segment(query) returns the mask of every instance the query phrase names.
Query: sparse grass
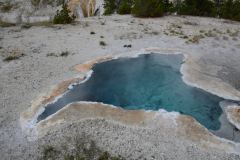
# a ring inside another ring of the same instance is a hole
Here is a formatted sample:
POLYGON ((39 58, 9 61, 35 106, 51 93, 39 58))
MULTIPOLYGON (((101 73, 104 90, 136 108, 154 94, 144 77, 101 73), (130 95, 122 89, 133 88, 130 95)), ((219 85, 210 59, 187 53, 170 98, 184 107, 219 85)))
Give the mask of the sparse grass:
POLYGON ((229 33, 229 36, 233 37, 237 37, 239 33, 239 31, 237 31, 229 33))
POLYGON ((2 8, 0 8, 2 12, 7 12, 11 11, 14 6, 14 5, 9 2, 5 3, 0 7, 2 8))
POLYGON ((159 35, 159 32, 157 31, 148 31, 147 27, 146 29, 145 27, 144 32, 146 34, 155 35, 159 35))
POLYGON ((44 21, 42 22, 30 23, 31 26, 38 26, 51 27, 54 25, 51 21, 44 21))
POLYGON ((177 24, 172 24, 172 27, 175 28, 181 29, 183 27, 177 24))
POLYGON ((99 156, 98 160, 120 160, 123 158, 119 157, 112 157, 108 152, 104 152, 104 154, 103 152, 101 156, 100 154, 100 158, 99 156))
POLYGON ((178 31, 174 29, 170 29, 169 32, 169 34, 173 36, 184 35, 184 33, 180 30, 178 31))
MULTIPOLYGON (((22 23, 21 28, 26 29, 28 29, 32 27, 33 26, 38 26, 51 27, 55 25, 50 21, 42 21, 44 22, 29 23, 23 24, 22 23)), ((17 25, 12 23, 7 23, 0 20, 0 27, 12 27, 17 25)))
POLYGON ((182 35, 184 36, 180 36, 179 38, 186 39, 190 38, 186 35, 182 35))
POLYGON ((89 27, 89 23, 88 22, 84 22, 83 25, 84 29, 86 27, 89 27))
POLYGON ((70 145, 73 147, 69 148, 67 146, 69 145, 65 144, 61 146, 63 147, 60 149, 55 149, 58 147, 48 146, 43 147, 42 155, 42 159, 45 160, 55 160, 64 158, 62 159, 66 160, 94 160, 92 159, 99 160, 123 160, 125 159, 120 156, 113 156, 108 152, 102 150, 97 146, 95 142, 84 135, 85 136, 76 136, 74 139, 73 145, 70 145))
POLYGON ((186 21, 182 23, 186 25, 196 26, 199 25, 195 22, 186 21))
POLYGON ((223 34, 223 32, 215 28, 213 30, 214 32, 219 34, 223 34))
POLYGON ((223 40, 228 40, 229 38, 227 36, 223 36, 223 40))
POLYGON ((106 23, 106 21, 101 21, 100 23, 101 25, 105 25, 106 23))
POLYGON ((227 28, 226 33, 230 34, 232 32, 228 29, 227 28))
POLYGON ((197 44, 201 41, 200 40, 204 38, 204 36, 202 35, 196 35, 192 36, 189 40, 188 38, 188 42, 187 40, 186 43, 192 43, 197 44))
POLYGON ((0 20, 0 27, 11 27, 16 26, 16 24, 4 22, 0 20))
POLYGON ((9 61, 20 59, 19 58, 21 57, 15 56, 9 56, 5 58, 4 57, 4 61, 10 62, 9 61))
POLYGON ((23 29, 28 29, 32 27, 32 25, 28 23, 24 24, 22 24, 21 27, 23 29))
POLYGON ((164 34, 168 36, 170 34, 168 33, 165 31, 164 30, 164 34))
POLYGON ((164 34, 167 35, 174 36, 178 36, 182 37, 185 36, 184 32, 182 30, 182 26, 181 26, 178 24, 173 23, 167 28, 168 29, 164 31, 164 34))
POLYGON ((100 38, 104 38, 104 36, 100 36, 100 38))
POLYGON ((157 31, 153 31, 149 33, 152 35, 159 35, 159 32, 157 31))
POLYGON ((17 60, 26 55, 20 51, 21 50, 15 49, 11 51, 10 51, 7 57, 4 58, 3 61, 8 62, 15 60, 17 60))
POLYGON ((70 53, 68 51, 64 51, 59 55, 62 57, 67 57, 70 53))
POLYGON ((51 53, 49 53, 45 56, 50 57, 66 57, 71 54, 70 53, 69 51, 64 51, 59 54, 51 53))
POLYGON ((45 56, 50 57, 57 57, 59 56, 54 53, 49 53, 45 56))
POLYGON ((212 32, 210 29, 209 31, 204 34, 205 36, 210 37, 217 37, 217 34, 212 32))
POLYGON ((45 146, 43 150, 43 160, 55 160, 57 157, 57 153, 58 155, 57 151, 58 152, 54 147, 50 146, 45 146))
POLYGON ((99 44, 101 46, 106 46, 107 45, 106 42, 102 41, 100 41, 99 44))

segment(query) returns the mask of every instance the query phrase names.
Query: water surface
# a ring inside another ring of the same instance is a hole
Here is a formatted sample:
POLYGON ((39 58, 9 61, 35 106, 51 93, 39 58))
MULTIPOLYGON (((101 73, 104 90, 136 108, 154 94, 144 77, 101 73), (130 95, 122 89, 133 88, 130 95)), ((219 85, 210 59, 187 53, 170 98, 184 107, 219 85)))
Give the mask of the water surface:
POLYGON ((180 69, 183 57, 182 55, 171 55, 149 54, 145 54, 135 58, 122 58, 97 64, 93 68, 93 73, 89 80, 82 84, 76 85, 57 101, 55 103, 47 105, 45 110, 38 118, 39 121, 44 119, 50 115, 55 113, 60 109, 70 103, 80 101, 102 102, 106 104, 110 104, 116 106, 129 110, 137 110, 141 109, 148 110, 155 110, 164 109, 168 111, 176 111, 186 115, 190 115, 207 128, 213 130, 218 130, 221 124, 220 123, 219 118, 222 113, 222 110, 219 106, 219 102, 223 100, 223 99, 202 90, 186 85, 183 81, 181 77, 180 69))

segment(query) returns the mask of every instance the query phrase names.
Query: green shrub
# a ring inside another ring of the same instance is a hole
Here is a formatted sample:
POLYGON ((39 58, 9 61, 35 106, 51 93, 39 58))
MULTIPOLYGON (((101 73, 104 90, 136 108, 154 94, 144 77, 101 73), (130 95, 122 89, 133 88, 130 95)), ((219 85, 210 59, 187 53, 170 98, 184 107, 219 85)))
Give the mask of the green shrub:
POLYGON ((119 14, 130 14, 131 12, 132 7, 133 3, 133 0, 124 0, 120 1, 120 2, 117 12, 119 14))
POLYGON ((103 3, 104 9, 104 15, 108 15, 112 14, 116 11, 117 7, 116 0, 104 0, 104 5, 103 3))
POLYGON ((135 2, 132 10, 132 14, 137 17, 158 17, 163 16, 164 12, 164 4, 163 0, 135 0, 135 2))
POLYGON ((216 16, 216 8, 215 3, 209 0, 184 0, 181 4, 179 14, 184 15, 202 16, 210 16, 208 17, 216 16))
POLYGON ((219 16, 222 18, 229 19, 233 20, 240 21, 240 0, 225 0, 221 6, 219 10, 219 16))
POLYGON ((57 14, 54 16, 53 23, 56 24, 68 24, 72 23, 75 19, 76 17, 74 15, 70 16, 70 10, 68 9, 66 4, 64 4, 62 5, 62 9, 61 11, 57 10, 57 14))
POLYGON ((169 2, 169 0, 163 0, 164 6, 164 11, 165 13, 169 13, 176 12, 176 6, 172 3, 174 2, 169 2))

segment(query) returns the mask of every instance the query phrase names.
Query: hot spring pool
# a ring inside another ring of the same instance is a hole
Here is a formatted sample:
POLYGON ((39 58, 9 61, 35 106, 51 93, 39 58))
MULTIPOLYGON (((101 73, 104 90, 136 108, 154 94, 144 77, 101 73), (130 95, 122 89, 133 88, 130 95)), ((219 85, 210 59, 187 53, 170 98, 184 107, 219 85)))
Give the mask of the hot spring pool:
POLYGON ((168 111, 174 111, 182 113, 180 114, 190 115, 207 128, 211 130, 218 130, 221 125, 219 118, 222 113, 222 110, 218 103, 223 100, 223 99, 202 90, 186 85, 183 81, 181 77, 180 69, 183 58, 183 55, 166 55, 156 54, 145 54, 135 58, 121 58, 97 64, 93 68, 93 73, 89 80, 84 83, 75 86, 55 102, 46 106, 45 111, 38 117, 38 121, 40 121, 55 113, 68 104, 73 102, 82 101, 100 102, 116 106, 121 107, 127 110, 138 110, 142 109, 147 110, 155 110, 164 109, 168 111))

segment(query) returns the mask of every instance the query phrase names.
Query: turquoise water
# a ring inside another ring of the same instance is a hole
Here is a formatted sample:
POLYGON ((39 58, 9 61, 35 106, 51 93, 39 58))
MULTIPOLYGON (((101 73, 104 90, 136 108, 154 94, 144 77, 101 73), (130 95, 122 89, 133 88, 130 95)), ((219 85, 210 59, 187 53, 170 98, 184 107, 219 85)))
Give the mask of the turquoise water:
POLYGON ((141 109, 148 110, 155 110, 164 109, 168 111, 176 111, 186 115, 190 115, 207 128, 213 130, 218 130, 221 124, 220 123, 219 118, 222 113, 219 103, 223 99, 204 91, 187 85, 182 80, 180 70, 183 57, 180 55, 144 54, 136 58, 122 58, 98 64, 93 67, 94 72, 87 82, 75 86, 56 102, 47 106, 45 111, 38 117, 39 121, 44 119, 70 103, 80 101, 104 102, 103 103, 121 107, 128 110, 137 110, 141 109))

